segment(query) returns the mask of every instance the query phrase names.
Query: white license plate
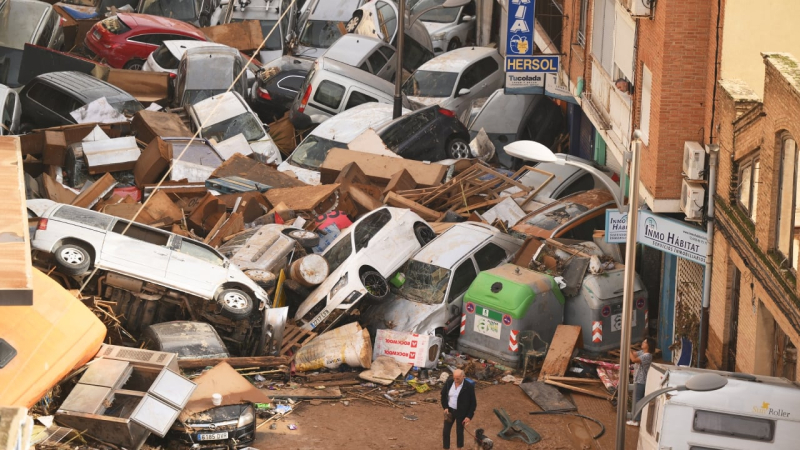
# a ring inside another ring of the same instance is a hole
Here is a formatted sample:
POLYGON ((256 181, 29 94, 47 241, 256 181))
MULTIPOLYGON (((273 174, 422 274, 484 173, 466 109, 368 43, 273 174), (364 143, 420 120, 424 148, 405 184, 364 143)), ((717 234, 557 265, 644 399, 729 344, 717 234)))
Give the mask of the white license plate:
POLYGON ((201 441, 217 440, 226 439, 228 438, 228 432, 221 432, 219 433, 202 433, 198 434, 198 439, 201 441))
POLYGON ((311 324, 310 324, 312 328, 316 328, 316 326, 317 326, 327 318, 330 313, 330 311, 326 309, 325 309, 313 320, 312 320, 311 324))
POLYGON ((97 40, 101 40, 101 33, 99 32, 100 31, 94 30, 92 34, 93 34, 93 37, 97 40))

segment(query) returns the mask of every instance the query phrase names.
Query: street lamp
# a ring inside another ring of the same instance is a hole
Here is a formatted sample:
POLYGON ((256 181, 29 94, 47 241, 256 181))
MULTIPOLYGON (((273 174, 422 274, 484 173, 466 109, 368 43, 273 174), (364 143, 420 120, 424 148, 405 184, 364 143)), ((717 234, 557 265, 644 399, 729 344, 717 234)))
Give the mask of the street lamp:
POLYGON ((556 154, 543 144, 533 141, 520 140, 504 146, 504 150, 508 155, 528 161, 547 162, 552 162, 562 165, 569 165, 581 168, 600 180, 610 192, 614 198, 618 208, 623 211, 624 199, 624 195, 621 191, 621 188, 609 177, 604 173, 596 168, 588 161, 582 158, 565 154, 556 154))
POLYGON ((693 376, 686 381, 685 385, 681 385, 672 387, 666 387, 652 392, 641 399, 635 406, 632 417, 636 417, 644 408, 648 403, 660 395, 672 391, 685 391, 706 392, 720 389, 727 385, 728 379, 716 373, 702 373, 693 376))
MULTIPOLYGON (((405 0, 399 0, 398 9, 398 17, 397 50, 394 100, 393 111, 393 118, 395 119, 401 116, 402 108, 402 96, 401 91, 402 83, 402 79, 405 27, 405 0)), ((445 0, 443 4, 432 7, 423 11, 414 17, 409 24, 410 27, 422 14, 435 9, 465 6, 472 0, 445 0)))

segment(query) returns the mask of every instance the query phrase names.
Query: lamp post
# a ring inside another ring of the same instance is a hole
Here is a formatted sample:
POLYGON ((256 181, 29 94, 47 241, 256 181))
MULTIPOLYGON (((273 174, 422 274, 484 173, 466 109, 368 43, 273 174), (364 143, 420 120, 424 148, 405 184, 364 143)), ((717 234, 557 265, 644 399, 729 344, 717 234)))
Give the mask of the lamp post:
MULTIPOLYGON (((402 96, 401 89, 402 85, 403 55, 404 51, 405 21, 405 0, 399 0, 398 7, 398 15, 397 50, 394 99, 393 110, 393 118, 396 119, 402 115, 402 96)), ((471 0, 446 0, 442 4, 427 9, 421 12, 410 20, 409 27, 420 17, 425 13, 429 11, 442 8, 459 7, 468 4, 471 0)))

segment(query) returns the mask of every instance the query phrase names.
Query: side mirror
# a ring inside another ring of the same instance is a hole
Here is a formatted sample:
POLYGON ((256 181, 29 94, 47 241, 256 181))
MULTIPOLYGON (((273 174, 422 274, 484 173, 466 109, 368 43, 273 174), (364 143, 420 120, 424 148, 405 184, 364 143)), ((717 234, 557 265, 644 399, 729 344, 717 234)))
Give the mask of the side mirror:
POLYGON ((460 314, 461 310, 460 305, 450 305, 450 312, 451 316, 456 316, 460 314))
POLYGON ((474 18, 474 16, 468 15, 463 15, 461 21, 464 22, 468 22, 473 20, 474 18))
POLYGON ((459 90, 457 96, 462 96, 469 95, 471 92, 471 90, 467 88, 463 88, 459 90))

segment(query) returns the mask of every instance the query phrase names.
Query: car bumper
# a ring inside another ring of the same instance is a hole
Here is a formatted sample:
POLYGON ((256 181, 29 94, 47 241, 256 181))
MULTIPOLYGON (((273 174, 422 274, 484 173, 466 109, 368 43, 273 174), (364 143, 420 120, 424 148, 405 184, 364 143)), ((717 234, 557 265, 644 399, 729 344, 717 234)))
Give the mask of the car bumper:
POLYGON ((239 448, 246 447, 255 440, 255 422, 239 428, 222 426, 211 429, 205 429, 190 433, 183 430, 176 429, 170 430, 167 436, 168 440, 178 441, 193 448, 208 449, 218 449, 239 448), (204 436, 212 434, 219 434, 226 433, 228 437, 223 439, 204 440, 204 436))

